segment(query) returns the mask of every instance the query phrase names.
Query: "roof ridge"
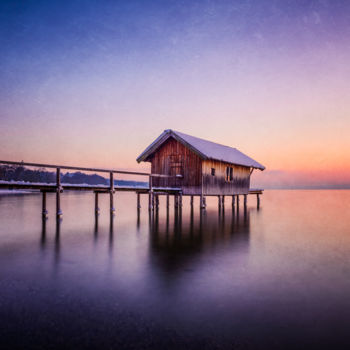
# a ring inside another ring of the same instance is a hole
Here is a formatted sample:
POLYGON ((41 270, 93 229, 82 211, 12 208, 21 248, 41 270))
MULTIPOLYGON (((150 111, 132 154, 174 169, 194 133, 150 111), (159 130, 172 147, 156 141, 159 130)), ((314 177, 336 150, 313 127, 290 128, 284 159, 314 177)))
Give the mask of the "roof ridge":
POLYGON ((207 142, 213 143, 217 145, 229 148, 234 149, 238 151, 240 151, 235 147, 234 147, 226 145, 213 141, 204 139, 204 138, 199 137, 188 134, 178 131, 171 129, 166 129, 165 132, 169 132, 169 131, 174 133, 178 133, 191 137, 207 142))

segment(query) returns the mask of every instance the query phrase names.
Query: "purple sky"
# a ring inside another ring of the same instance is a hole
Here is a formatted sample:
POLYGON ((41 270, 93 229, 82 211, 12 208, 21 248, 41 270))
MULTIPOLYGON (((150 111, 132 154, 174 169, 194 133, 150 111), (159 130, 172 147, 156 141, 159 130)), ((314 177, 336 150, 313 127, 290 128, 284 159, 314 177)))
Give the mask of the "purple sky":
POLYGON ((148 165, 137 165, 135 159, 147 145, 165 129, 170 128, 238 148, 266 166, 268 170, 255 176, 255 181, 264 185, 345 187, 350 185, 350 2, 346 1, 214 1, 2 1, 0 5, 0 77, 1 159, 19 160, 134 169, 148 165))

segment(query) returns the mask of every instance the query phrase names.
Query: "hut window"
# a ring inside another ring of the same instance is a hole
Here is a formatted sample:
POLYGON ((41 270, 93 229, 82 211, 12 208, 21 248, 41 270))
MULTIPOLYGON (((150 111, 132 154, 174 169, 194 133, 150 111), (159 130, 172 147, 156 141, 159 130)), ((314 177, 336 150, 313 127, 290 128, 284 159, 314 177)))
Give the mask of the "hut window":
POLYGON ((226 180, 227 182, 231 182, 233 179, 233 168, 231 167, 226 167, 226 180))
POLYGON ((211 168, 211 175, 214 176, 215 176, 215 168, 211 168))

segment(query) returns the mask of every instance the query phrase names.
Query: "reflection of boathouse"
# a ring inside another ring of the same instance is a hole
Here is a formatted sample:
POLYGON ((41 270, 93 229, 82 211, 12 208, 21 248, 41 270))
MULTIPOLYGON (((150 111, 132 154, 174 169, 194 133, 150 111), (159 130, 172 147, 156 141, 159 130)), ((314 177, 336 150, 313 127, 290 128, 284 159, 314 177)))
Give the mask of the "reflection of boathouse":
POLYGON ((242 211, 236 210, 224 211, 226 210, 212 210, 195 212, 192 208, 191 212, 184 215, 181 210, 175 210, 174 215, 169 215, 168 211, 166 215, 161 215, 157 210, 154 215, 150 215, 150 248, 152 252, 151 256, 157 256, 157 266, 161 266, 164 270, 173 272, 184 267, 190 267, 195 261, 199 255, 206 254, 213 254, 217 248, 221 251, 226 250, 231 254, 233 250, 237 249, 241 252, 245 252, 249 249, 250 229, 250 209, 242 211))

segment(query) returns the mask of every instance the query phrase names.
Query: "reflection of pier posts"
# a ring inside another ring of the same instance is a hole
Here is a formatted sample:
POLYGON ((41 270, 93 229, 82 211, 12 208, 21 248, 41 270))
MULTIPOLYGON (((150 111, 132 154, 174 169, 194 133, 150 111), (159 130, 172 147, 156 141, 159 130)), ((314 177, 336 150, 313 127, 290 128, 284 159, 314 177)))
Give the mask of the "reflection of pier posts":
POLYGON ((113 248, 114 231, 114 215, 112 211, 110 214, 110 218, 109 235, 109 252, 111 252, 113 248))
POLYGON ((46 226, 47 218, 43 216, 42 221, 42 227, 41 238, 40 242, 42 247, 44 247, 46 242, 46 226))
POLYGON ((154 223, 153 232, 157 233, 158 235, 159 229, 159 212, 160 211, 156 210, 154 216, 154 223))
POLYGON ((97 239, 98 235, 98 222, 99 216, 98 212, 95 212, 95 219, 94 232, 94 236, 95 240, 97 239))
POLYGON ((55 265, 57 265, 59 261, 60 255, 60 240, 61 220, 62 222, 61 218, 57 217, 56 220, 56 225, 55 242, 55 265))
POLYGON ((140 227, 140 208, 137 208, 137 229, 141 228, 140 227))
POLYGON ((190 214, 190 232, 192 236, 194 229, 194 210, 193 205, 191 205, 190 214))
POLYGON ((178 200, 178 195, 176 194, 174 194, 174 208, 177 209, 179 204, 178 202, 179 198, 178 200))
POLYGON ((168 235, 169 231, 169 207, 167 207, 166 214, 166 232, 168 235))
POLYGON ((174 233, 177 234, 181 234, 182 222, 182 210, 178 208, 174 208, 174 233))
POLYGON ((167 213, 169 209, 169 196, 170 198, 169 193, 167 193, 166 196, 166 203, 167 213))

